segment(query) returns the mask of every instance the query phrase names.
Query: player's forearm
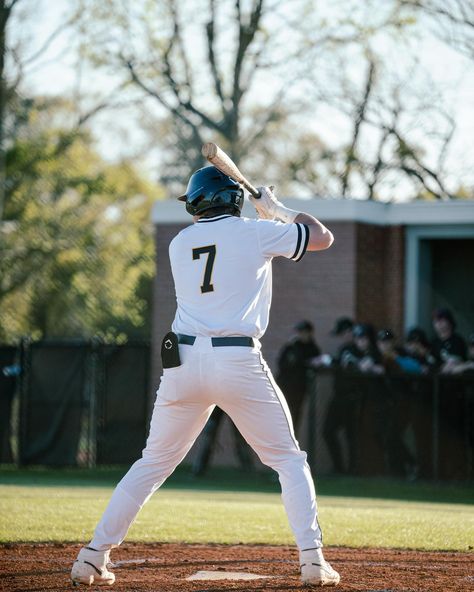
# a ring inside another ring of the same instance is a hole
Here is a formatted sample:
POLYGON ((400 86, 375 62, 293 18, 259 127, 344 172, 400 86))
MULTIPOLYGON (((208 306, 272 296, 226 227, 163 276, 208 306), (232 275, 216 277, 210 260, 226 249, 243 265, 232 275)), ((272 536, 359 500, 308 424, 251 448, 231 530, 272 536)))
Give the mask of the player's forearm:
POLYGON ((310 234, 307 250, 312 251, 324 250, 330 247, 334 241, 334 237, 330 230, 324 226, 321 222, 309 214, 303 213, 298 213, 298 214, 293 221, 304 224, 308 226, 310 234))

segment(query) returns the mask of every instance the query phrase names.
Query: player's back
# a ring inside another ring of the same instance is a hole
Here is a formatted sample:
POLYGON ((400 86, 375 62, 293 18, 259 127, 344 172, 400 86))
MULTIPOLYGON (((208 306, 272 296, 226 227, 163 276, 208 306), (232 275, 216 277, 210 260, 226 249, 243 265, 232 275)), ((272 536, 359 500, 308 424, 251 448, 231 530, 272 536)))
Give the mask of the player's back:
POLYGON ((242 218, 228 214, 209 218, 201 218, 193 225, 180 232, 170 244, 170 258, 177 299, 177 311, 173 327, 174 332, 194 335, 219 336, 242 335, 260 338, 267 326, 271 301, 271 258, 278 255, 299 260, 306 250, 308 229, 300 224, 283 224, 279 222, 242 218))
POLYGON ((170 245, 170 257, 175 286, 178 307, 174 330, 181 333, 218 336, 231 335, 255 335, 255 321, 252 314, 252 308, 265 285, 265 273, 265 269, 270 264, 258 252, 258 239, 254 221, 229 215, 201 219, 177 235, 170 245))

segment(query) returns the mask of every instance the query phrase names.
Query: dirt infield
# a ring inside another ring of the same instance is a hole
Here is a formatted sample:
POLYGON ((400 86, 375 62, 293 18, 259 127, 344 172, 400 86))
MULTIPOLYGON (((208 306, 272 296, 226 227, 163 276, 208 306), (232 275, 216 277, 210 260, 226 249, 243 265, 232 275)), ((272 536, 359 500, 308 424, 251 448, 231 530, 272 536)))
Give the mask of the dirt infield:
MULTIPOLYGON (((243 592, 268 590, 277 591, 305 589, 298 577, 297 554, 295 548, 276 546, 242 545, 231 546, 219 545, 136 544, 128 543, 115 550, 112 558, 117 581, 112 590, 132 592, 215 592, 231 590, 243 592), (256 574, 267 578, 251 580, 208 580, 188 581, 189 577, 201 571, 216 572, 220 577, 229 572, 256 574)), ((414 591, 455 592, 474 590, 474 553, 426 552, 373 549, 326 548, 325 556, 341 574, 340 591, 381 592, 410 592, 414 591)), ((70 566, 81 546, 71 544, 12 544, 0 546, 0 590, 12 592, 21 591, 61 591, 72 587, 69 578, 70 566)))

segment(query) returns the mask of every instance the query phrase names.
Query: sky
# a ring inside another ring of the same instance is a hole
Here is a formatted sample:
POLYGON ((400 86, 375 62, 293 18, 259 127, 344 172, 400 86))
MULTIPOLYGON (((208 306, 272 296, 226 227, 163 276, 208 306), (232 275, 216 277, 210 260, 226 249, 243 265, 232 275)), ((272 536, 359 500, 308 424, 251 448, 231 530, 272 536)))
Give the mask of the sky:
MULTIPOLYGON (((474 102, 474 64, 430 34, 427 27, 412 41, 420 64, 437 86, 442 89, 450 112, 458 123, 450 153, 450 168, 453 172, 453 182, 460 178, 474 186, 474 118, 471 113, 474 102)), ((36 94, 52 94, 76 96, 87 89, 93 88, 105 93, 115 82, 110 76, 90 70, 83 65, 79 69, 75 49, 78 41, 69 33, 64 33, 52 42, 47 52, 30 68, 25 68, 25 89, 36 94)), ((36 14, 37 18, 21 21, 17 19, 10 31, 11 40, 22 39, 26 55, 32 55, 62 20, 66 12, 71 6, 71 0, 26 0, 23 7, 36 14)), ((98 139, 99 150, 106 159, 114 160, 138 150, 144 141, 143 132, 137 127, 132 113, 123 112, 119 120, 109 116, 98 117, 93 128, 98 139), (126 138, 125 142, 119 140, 126 138)), ((343 119, 329 109, 321 107, 318 117, 311 122, 311 126, 330 145, 336 145, 348 131, 343 119)), ((393 63, 395 73, 409 66, 407 57, 392 43, 382 36, 377 42, 379 51, 393 63)), ((264 93, 271 93, 271 81, 267 81, 264 93)), ((155 166, 144 158, 143 163, 145 169, 155 166)), ((22 9, 22 1, 17 5, 22 9)))

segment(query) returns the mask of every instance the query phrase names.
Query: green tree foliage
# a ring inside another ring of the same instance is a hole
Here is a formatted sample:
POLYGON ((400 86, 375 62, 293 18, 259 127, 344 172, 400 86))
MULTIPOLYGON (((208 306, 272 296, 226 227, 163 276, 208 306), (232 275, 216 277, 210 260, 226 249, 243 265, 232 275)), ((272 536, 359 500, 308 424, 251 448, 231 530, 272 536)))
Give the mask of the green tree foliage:
POLYGON ((106 338, 146 337, 149 333, 149 304, 154 266, 150 210, 152 202, 159 194, 159 189, 143 179, 131 164, 125 162, 113 165, 104 162, 94 149, 92 137, 79 125, 70 125, 73 113, 67 102, 56 99, 23 100, 17 97, 15 104, 11 104, 7 123, 9 138, 6 151, 6 183, 4 220, 0 227, 0 341, 11 340, 26 334, 36 337, 83 336, 101 335, 106 338))

